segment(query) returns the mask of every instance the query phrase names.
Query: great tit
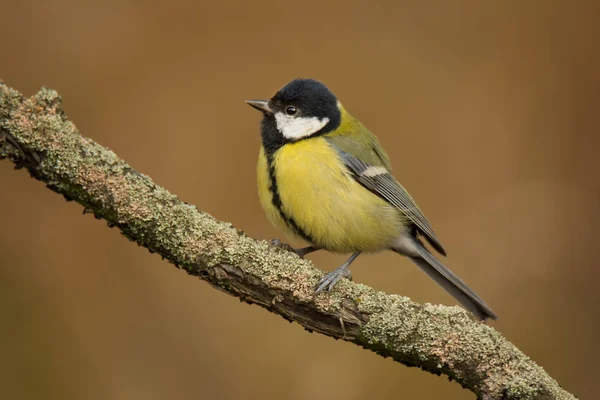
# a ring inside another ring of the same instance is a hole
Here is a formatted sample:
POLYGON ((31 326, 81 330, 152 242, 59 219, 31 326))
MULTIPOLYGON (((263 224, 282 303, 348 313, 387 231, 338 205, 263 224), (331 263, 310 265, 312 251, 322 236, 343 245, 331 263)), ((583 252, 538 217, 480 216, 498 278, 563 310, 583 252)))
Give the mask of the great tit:
POLYGON ((325 289, 331 290, 342 277, 349 277, 349 265, 363 252, 391 250, 407 257, 466 308, 482 320, 498 318, 487 304, 462 281, 429 252, 418 237, 423 237, 435 250, 445 256, 446 252, 425 217, 409 194, 393 177, 388 157, 375 136, 356 119, 349 114, 331 91, 321 82, 311 79, 296 79, 284 86, 269 100, 248 100, 248 104, 263 113, 261 128, 262 145, 260 149, 257 170, 257 179, 260 202, 272 224, 287 233, 310 243, 309 247, 292 250, 302 257, 311 252, 322 249, 337 253, 352 253, 349 259, 335 270, 325 275, 318 284, 315 294, 325 289))

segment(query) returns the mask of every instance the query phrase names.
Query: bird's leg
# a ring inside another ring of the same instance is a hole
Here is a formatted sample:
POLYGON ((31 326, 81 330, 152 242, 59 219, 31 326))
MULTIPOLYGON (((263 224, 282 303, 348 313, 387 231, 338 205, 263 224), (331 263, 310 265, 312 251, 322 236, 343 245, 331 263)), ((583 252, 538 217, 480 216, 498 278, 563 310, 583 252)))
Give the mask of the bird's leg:
POLYGON ((361 251, 357 251, 351 255, 347 261, 333 271, 328 273, 319 281, 318 286, 315 292, 317 294, 326 288, 329 291, 344 277, 351 279, 351 274, 349 270, 349 267, 354 260, 361 254, 361 251))
POLYGON ((297 254, 300 258, 304 258, 304 256, 315 251, 320 250, 320 248, 312 245, 307 247, 295 249, 289 245, 284 243, 277 239, 270 240, 270 245, 273 247, 277 247, 287 251, 293 252, 297 254))
POLYGON ((304 256, 313 252, 316 251, 320 250, 320 248, 312 245, 307 247, 297 249, 293 249, 293 250, 300 258, 304 258, 304 256))

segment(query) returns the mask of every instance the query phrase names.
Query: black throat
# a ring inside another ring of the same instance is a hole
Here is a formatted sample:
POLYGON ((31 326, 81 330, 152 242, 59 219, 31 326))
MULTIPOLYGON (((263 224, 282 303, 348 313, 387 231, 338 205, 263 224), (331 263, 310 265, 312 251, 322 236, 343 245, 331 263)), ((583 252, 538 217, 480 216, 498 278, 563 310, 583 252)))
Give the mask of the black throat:
POLYGON ((271 114, 265 114, 261 123, 261 136, 262 144, 269 162, 269 166, 271 166, 274 153, 284 145, 291 142, 282 135, 277 128, 275 117, 271 114))

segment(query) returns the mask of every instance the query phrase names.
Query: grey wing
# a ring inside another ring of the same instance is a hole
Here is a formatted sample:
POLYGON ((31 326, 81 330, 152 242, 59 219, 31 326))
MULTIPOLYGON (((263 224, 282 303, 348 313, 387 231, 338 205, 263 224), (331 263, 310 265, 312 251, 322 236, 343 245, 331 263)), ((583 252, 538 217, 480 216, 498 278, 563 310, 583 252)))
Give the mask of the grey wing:
POLYGON ((430 244, 440 253, 445 256, 446 253, 429 223, 407 191, 402 187, 385 167, 379 166, 374 166, 367 164, 350 154, 336 147, 336 150, 345 164, 351 172, 356 181, 366 188, 402 211, 425 237, 430 244))

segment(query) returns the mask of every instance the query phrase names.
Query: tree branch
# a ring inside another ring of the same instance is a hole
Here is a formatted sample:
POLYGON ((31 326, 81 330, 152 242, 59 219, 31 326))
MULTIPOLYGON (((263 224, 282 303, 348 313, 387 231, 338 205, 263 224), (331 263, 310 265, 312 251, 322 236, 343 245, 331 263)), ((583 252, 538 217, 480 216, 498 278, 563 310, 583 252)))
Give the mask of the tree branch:
POLYGON ((483 399, 573 399, 541 368, 492 328, 475 320, 461 308, 417 304, 402 296, 385 294, 365 286, 344 280, 329 294, 313 295, 314 287, 323 273, 292 253, 270 248, 266 242, 254 240, 226 223, 220 222, 192 205, 183 202, 146 176, 137 172, 108 149, 82 136, 64 114, 61 98, 54 90, 43 88, 28 100, 0 80, 0 159, 7 159, 28 170, 33 177, 45 183, 47 187, 84 206, 84 210, 120 229, 125 236, 221 290, 280 315, 287 320, 297 322, 308 330, 351 342, 408 366, 415 366, 435 374, 445 374, 483 399))

